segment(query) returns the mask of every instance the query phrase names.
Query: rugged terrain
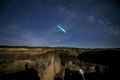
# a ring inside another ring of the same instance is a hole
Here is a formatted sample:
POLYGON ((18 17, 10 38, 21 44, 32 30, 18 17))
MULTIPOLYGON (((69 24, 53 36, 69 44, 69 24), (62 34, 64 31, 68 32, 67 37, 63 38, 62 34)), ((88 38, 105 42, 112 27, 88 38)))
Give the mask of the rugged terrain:
POLYGON ((27 47, 23 46, 19 47, 1 46, 0 49, 0 80, 43 80, 101 80, 116 79, 120 77, 118 77, 119 67, 120 67, 119 64, 120 59, 119 55, 120 53, 120 49, 90 49, 76 48, 58 47, 27 47))

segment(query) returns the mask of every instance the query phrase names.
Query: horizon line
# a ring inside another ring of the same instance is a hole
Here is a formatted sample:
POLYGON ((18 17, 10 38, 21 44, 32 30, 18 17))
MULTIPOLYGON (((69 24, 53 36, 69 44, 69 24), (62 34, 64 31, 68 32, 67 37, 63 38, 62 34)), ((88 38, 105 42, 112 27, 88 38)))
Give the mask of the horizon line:
POLYGON ((31 47, 35 48, 46 47, 51 48, 49 47, 54 48, 58 48, 56 47, 61 48, 78 48, 91 49, 119 49, 120 47, 80 47, 68 46, 36 46, 24 45, 0 45, 0 48, 5 47, 3 48, 8 47, 17 47, 15 48, 19 47, 17 48, 25 47, 23 48, 27 47, 31 47))

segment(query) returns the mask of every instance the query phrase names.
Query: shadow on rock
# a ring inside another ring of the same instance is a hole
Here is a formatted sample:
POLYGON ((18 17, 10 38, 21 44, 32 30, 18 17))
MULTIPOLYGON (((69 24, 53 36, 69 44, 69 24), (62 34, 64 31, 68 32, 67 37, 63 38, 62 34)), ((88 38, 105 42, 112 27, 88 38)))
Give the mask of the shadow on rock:
POLYGON ((23 71, 18 72, 5 75, 1 76, 0 75, 0 80, 40 80, 40 78, 39 78, 37 73, 32 67, 31 69, 27 69, 23 71))
POLYGON ((73 71, 69 69, 66 69, 65 72, 64 80, 83 80, 81 74, 77 71, 73 71))

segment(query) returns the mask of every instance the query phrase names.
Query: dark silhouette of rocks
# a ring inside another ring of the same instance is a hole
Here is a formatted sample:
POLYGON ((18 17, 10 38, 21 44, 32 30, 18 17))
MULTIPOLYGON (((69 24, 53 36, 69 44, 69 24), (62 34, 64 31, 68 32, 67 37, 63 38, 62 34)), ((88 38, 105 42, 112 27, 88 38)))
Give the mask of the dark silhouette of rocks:
POLYGON ((21 71, 14 73, 8 74, 1 76, 0 75, 0 80, 40 80, 40 77, 38 77, 38 73, 32 68, 33 69, 29 69, 22 71, 21 71))
POLYGON ((25 70, 29 69, 28 68, 28 63, 26 63, 25 66, 25 70))

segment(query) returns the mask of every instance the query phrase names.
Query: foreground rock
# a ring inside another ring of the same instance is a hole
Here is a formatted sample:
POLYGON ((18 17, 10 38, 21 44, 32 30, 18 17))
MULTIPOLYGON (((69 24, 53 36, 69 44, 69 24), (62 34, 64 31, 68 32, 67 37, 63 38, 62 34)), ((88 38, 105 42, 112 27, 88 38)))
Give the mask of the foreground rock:
POLYGON ((119 69, 117 62, 119 56, 118 53, 120 53, 120 49, 88 49, 70 48, 43 48, 34 48, 27 47, 29 48, 0 48, 0 80, 27 80, 25 79, 34 80, 97 80, 114 79, 118 77, 116 76, 119 69), (111 60, 112 55, 115 59, 113 60, 111 60), (103 60, 104 58, 104 62, 103 60))

